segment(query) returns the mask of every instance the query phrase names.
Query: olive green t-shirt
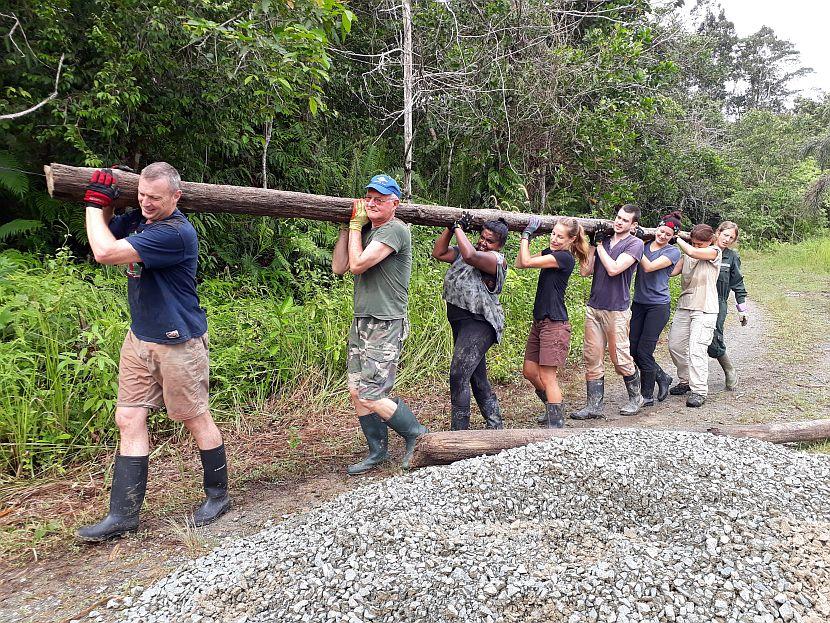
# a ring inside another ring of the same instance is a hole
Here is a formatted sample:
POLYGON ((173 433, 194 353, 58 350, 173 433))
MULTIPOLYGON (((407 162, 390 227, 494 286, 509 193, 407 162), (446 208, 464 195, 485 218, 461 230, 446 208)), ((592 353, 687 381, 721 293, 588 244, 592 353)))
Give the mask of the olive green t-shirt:
POLYGON ((364 250, 373 241, 378 241, 392 248, 393 252, 377 264, 363 273, 354 277, 354 317, 372 317, 383 320, 403 319, 407 317, 408 291, 411 272, 412 258, 411 235, 408 226, 398 219, 394 218, 379 227, 365 228, 362 234, 364 250))

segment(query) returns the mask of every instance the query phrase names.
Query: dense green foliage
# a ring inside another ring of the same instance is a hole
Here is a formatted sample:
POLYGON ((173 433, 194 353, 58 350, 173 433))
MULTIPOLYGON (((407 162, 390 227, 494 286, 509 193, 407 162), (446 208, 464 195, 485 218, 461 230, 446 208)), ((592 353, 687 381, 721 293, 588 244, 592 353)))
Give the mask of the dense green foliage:
MULTIPOLYGON (((154 160, 169 160, 190 180, 358 197, 368 176, 383 171, 403 175, 401 29, 400 8, 383 0, 258 0, 165 0, 149 3, 132 0, 10 0, 0 15, 4 52, 0 66, 0 116, 22 112, 57 94, 32 112, 0 121, 0 443, 0 469, 29 473, 94 451, 112 439, 117 354, 127 320, 121 272, 89 266, 82 209, 49 199, 38 171, 48 161, 90 166, 122 162, 137 169, 154 160)), ((797 50, 767 27, 743 39, 711 0, 698 0, 694 29, 681 26, 679 9, 644 0, 566 1, 414 2, 415 85, 412 195, 423 202, 550 213, 611 216, 619 203, 635 201, 644 208, 644 225, 671 209, 682 208, 688 223, 737 220, 743 243, 761 247, 777 239, 800 240, 828 227, 830 175, 830 100, 799 100, 789 82, 803 73, 797 50)), ((345 333, 351 307, 348 282, 332 277, 328 266, 336 228, 319 222, 202 214, 190 217, 200 235, 200 293, 210 316, 214 409, 227 421, 264 403, 272 394, 305 390, 319 398, 342 396, 345 333)), ((447 373, 450 338, 440 302, 440 268, 427 259, 434 231, 416 228, 417 263, 412 285, 412 333, 400 377, 404 385, 447 373)), ((509 323, 504 343, 493 353, 491 367, 497 379, 513 378, 519 369, 536 275, 511 271, 504 297, 509 323)), ((579 349, 585 282, 575 277, 569 303, 575 312, 573 347, 579 349)), ((157 419, 154 430, 166 433, 166 420, 157 419)))

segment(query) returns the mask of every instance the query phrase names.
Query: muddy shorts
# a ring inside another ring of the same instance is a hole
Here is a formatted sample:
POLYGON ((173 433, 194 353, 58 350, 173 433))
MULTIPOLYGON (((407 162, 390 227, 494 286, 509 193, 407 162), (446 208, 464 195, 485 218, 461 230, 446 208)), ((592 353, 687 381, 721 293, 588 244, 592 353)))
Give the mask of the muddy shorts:
POLYGON ((525 359, 540 365, 561 368, 565 366, 568 357, 571 332, 571 324, 566 321, 554 321, 547 318, 538 321, 534 320, 526 344, 525 359))
POLYGON ((177 421, 181 421, 209 414, 208 399, 209 363, 207 332, 202 336, 178 344, 160 344, 140 340, 129 330, 121 348, 119 367, 118 407, 139 407, 154 409, 165 407, 170 418, 177 421))
POLYGON ((351 326, 348 339, 348 357, 347 361, 348 383, 350 389, 357 389, 359 398, 363 400, 377 400, 387 397, 393 386, 403 342, 408 331, 406 319, 382 320, 370 317, 355 317, 351 326))

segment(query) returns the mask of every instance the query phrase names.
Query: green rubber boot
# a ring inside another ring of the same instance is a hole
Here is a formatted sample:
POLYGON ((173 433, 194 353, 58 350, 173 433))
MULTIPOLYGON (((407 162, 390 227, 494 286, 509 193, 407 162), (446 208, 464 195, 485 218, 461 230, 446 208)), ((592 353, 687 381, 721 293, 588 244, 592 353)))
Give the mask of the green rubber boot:
POLYGON ((393 415, 387 422, 387 425, 405 439, 405 451, 402 463, 403 469, 408 470, 416 442, 419 437, 429 432, 427 428, 419 423, 415 416, 410 409, 401 398, 394 399, 398 406, 393 415))

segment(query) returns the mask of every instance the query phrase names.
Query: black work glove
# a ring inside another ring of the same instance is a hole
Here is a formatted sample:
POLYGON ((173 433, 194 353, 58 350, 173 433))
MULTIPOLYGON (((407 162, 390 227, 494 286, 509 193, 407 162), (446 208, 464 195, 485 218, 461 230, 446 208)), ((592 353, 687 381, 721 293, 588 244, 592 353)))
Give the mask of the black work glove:
POLYGON ((645 231, 642 227, 638 225, 634 230, 632 233, 638 238, 642 240, 643 239, 645 235, 645 231))
POLYGON ((593 238, 591 241, 594 246, 600 246, 606 239, 610 238, 613 234, 613 228, 604 223, 597 224, 597 225, 593 234, 593 238))
POLYGON ((528 224, 523 231, 521 237, 523 238, 530 239, 536 231, 541 225, 541 219, 536 216, 530 216, 528 224))
POLYGON ((471 214, 467 211, 463 211, 461 215, 453 224, 452 229, 460 228, 465 232, 470 232, 473 228, 473 218, 471 214))
POLYGON ((102 208, 108 208, 114 200, 120 196, 120 190, 111 169, 101 169, 93 172, 86 190, 84 197, 84 202, 87 206, 102 208))

